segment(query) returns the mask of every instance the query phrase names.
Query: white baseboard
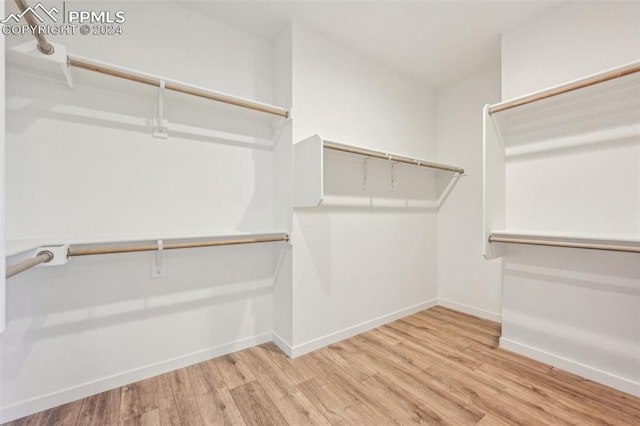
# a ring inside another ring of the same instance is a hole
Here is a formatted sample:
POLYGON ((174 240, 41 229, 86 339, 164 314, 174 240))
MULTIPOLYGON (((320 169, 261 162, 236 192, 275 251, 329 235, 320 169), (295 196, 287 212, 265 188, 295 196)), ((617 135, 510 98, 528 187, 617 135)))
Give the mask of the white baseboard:
POLYGON ((501 314, 495 313, 452 301, 447 299, 439 298, 438 301, 438 305, 471 315, 492 321, 500 323, 501 321, 501 314))
POLYGON ((100 379, 45 395, 5 407, 0 408, 0 423, 7 422, 44 410, 138 381, 145 379, 224 355, 272 341, 272 333, 269 332, 235 341, 185 355, 179 357, 100 379))
POLYGON ((499 343, 501 348, 511 351, 581 376, 594 381, 640 398, 640 383, 629 380, 597 369, 548 352, 542 351, 506 338, 501 337, 499 343))
POLYGON ((290 353, 289 356, 293 358, 303 355, 312 351, 329 345, 356 335, 398 319, 411 315, 415 313, 432 307, 437 305, 437 299, 432 299, 389 314, 384 315, 376 318, 344 329, 309 341, 292 347, 287 345, 287 349, 290 353))
POLYGON ((281 351, 287 355, 288 357, 292 358, 292 345, 290 344, 284 339, 280 336, 277 333, 273 332, 273 342, 279 347, 281 351))

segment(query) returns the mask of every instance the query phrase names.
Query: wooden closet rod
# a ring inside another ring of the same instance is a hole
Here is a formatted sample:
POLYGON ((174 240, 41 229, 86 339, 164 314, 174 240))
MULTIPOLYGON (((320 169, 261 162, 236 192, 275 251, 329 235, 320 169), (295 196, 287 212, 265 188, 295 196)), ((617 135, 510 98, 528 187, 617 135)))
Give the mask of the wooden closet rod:
POLYGON ((562 94, 580 89, 636 73, 640 71, 640 64, 633 64, 628 66, 600 74, 577 81, 553 88, 517 99, 498 104, 489 108, 490 114, 520 106, 562 94))
MULTIPOLYGON (((28 4, 26 0, 14 0, 26 20, 29 26, 33 28, 38 27, 39 23, 35 19, 33 15, 32 9, 28 4), (25 13, 28 8, 29 12, 25 13)), ((33 31, 33 34, 36 40, 37 44, 38 50, 44 54, 49 55, 54 53, 54 47, 47 40, 45 36, 37 31, 33 31)))
POLYGON ((640 246, 630 246, 606 244, 583 243, 562 241, 536 240, 505 237, 495 237, 490 235, 488 239, 489 243, 506 243, 530 245, 534 245, 558 247, 574 248, 598 250, 613 251, 623 252, 640 253, 640 246))
POLYGON ((9 278, 20 273, 40 264, 50 262, 54 257, 53 253, 49 251, 40 251, 36 256, 32 258, 11 266, 6 267, 6 278, 9 278))
POLYGON ((444 164, 436 163, 424 160, 415 159, 398 155, 385 153, 378 151, 359 148, 348 146, 333 142, 327 141, 323 141, 323 147, 327 149, 350 153, 397 162, 409 164, 424 167, 448 171, 460 174, 464 174, 464 169, 457 167, 444 164))
POLYGON ((222 93, 177 82, 146 74, 133 72, 125 69, 93 61, 73 55, 68 55, 68 64, 71 66, 140 83, 157 87, 161 87, 161 82, 164 81, 165 89, 174 91, 189 95, 196 96, 216 101, 287 118, 289 117, 289 111, 279 107, 237 97, 222 93))
MULTIPOLYGON (((286 233, 278 236, 246 238, 240 239, 206 241, 194 242, 172 243, 165 243, 162 248, 166 250, 173 249, 178 249, 234 245, 254 243, 289 241, 289 237, 286 233)), ((154 251, 158 250, 158 245, 154 244, 146 244, 142 245, 136 245, 116 247, 77 249, 69 248, 68 257, 75 256, 81 256, 105 254, 126 253, 131 252, 154 251)))

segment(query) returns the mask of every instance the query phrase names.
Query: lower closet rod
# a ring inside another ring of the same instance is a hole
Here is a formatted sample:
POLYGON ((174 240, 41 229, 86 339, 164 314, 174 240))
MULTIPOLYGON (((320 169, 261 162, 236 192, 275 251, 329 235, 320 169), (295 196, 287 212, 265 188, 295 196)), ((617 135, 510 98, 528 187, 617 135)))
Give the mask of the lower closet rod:
POLYGON ((583 243, 558 241, 538 240, 524 239, 504 237, 495 237, 490 235, 488 239, 489 243, 507 243, 531 245, 535 245, 572 248, 588 249, 623 252, 640 253, 640 247, 636 246, 630 246, 606 244, 583 243))
MULTIPOLYGON (((232 245, 255 243, 289 241, 289 236, 286 234, 276 236, 247 238, 227 240, 221 240, 194 242, 172 243, 165 243, 162 249, 178 249, 232 245)), ((69 249, 68 256, 80 256, 106 254, 149 251, 157 251, 159 247, 155 244, 145 244, 145 245, 114 247, 79 249, 69 249)))
POLYGON ((6 278, 9 278, 20 273, 40 264, 50 262, 55 256, 49 251, 40 251, 36 256, 32 258, 6 268, 6 278))

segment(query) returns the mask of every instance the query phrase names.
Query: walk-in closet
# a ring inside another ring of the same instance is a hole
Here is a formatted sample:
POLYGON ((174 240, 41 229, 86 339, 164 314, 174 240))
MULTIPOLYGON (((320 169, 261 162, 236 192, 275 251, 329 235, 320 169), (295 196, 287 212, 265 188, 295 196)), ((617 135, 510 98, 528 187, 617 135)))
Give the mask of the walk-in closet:
POLYGON ((4 235, 0 244, 6 275, 0 282, 0 423, 8 425, 389 425, 640 424, 640 1, 247 1, 109 1, 5 0, 0 3, 2 62, 0 197, 4 235))

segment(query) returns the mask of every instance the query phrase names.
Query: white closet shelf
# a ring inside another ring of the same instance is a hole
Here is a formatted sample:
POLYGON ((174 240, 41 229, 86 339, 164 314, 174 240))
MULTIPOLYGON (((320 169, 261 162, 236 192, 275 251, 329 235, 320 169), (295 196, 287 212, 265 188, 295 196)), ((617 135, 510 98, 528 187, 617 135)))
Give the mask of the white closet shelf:
POLYGON ((333 150, 361 156, 365 158, 375 158, 396 163, 400 163, 442 171, 459 175, 464 174, 464 169, 454 166, 392 153, 385 152, 329 141, 316 134, 294 144, 294 207, 314 207, 320 205, 324 196, 323 184, 324 180, 324 149, 333 150))
POLYGON ((550 232, 538 231, 515 230, 493 230, 488 237, 489 243, 509 243, 531 245, 537 245, 576 248, 640 253, 640 235, 615 234, 585 233, 550 232))
POLYGON ((323 148, 358 155, 365 157, 377 158, 394 162, 408 164, 416 166, 424 167, 461 174, 465 173, 463 169, 459 167, 406 156, 369 149, 340 143, 323 140, 322 143, 323 148))
POLYGON ((630 63, 571 81, 520 97, 498 103, 490 106, 489 113, 491 114, 511 109, 581 89, 631 75, 640 72, 640 61, 635 61, 630 63))
POLYGON ((279 116, 285 118, 289 118, 289 111, 283 108, 265 103, 240 97, 187 83, 143 72, 69 53, 67 56, 69 66, 103 74, 157 87, 164 87, 165 89, 220 102, 279 116))
POLYGON ((150 243, 155 245, 159 239, 166 243, 180 242, 194 242, 206 240, 217 240, 263 238, 267 238, 283 236, 289 237, 283 231, 275 231, 255 232, 187 233, 147 234, 143 234, 123 236, 84 237, 64 238, 20 239, 13 239, 5 240, 5 255, 9 257, 32 251, 42 247, 53 246, 68 245, 86 248, 110 247, 123 244, 128 245, 150 243))
POLYGON ((634 62, 556 86, 518 98, 487 106, 486 112, 494 122, 504 147, 506 156, 535 153, 640 136, 640 124, 637 119, 640 114, 640 62, 634 62))
MULTIPOLYGON (((484 253, 485 258, 500 257, 488 239, 529 240, 519 243, 543 245, 540 240, 550 241, 552 246, 569 246, 579 248, 592 248, 583 245, 616 247, 598 249, 611 250, 622 247, 623 251, 636 251, 626 246, 638 247, 637 227, 631 225, 629 235, 550 233, 519 231, 493 231, 507 228, 507 216, 519 215, 516 219, 544 228, 553 228, 553 207, 551 200, 566 199, 558 192, 579 184, 581 178, 608 170, 610 162, 624 161, 626 166, 617 168, 616 181, 638 181, 637 151, 640 134, 640 60, 494 105, 485 105, 483 123, 483 217, 484 253), (549 212, 543 224, 532 216, 535 212, 513 209, 515 187, 519 193, 540 197, 549 212), (544 175, 547 179, 538 179, 536 173, 544 175)), ((583 211, 575 211, 576 218, 582 220, 584 229, 595 229, 589 221, 590 216, 584 214, 584 205, 602 209, 595 197, 585 191, 579 203, 583 211)), ((637 198, 634 194, 624 197, 613 192, 616 202, 608 203, 609 208, 636 209, 637 198)), ((599 195, 606 191, 600 187, 599 195)))
POLYGON ((636 74, 640 72, 640 60, 623 65, 571 81, 520 97, 494 104, 489 107, 489 113, 491 114, 523 106, 532 103, 538 102, 542 100, 600 84, 609 81, 636 74))
POLYGON ((23 59, 15 59, 31 66, 35 63, 45 71, 49 71, 52 65, 62 70, 68 85, 73 88, 73 77, 71 73, 71 68, 76 68, 96 73, 131 81, 145 85, 164 89, 228 104, 277 116, 285 119, 289 117, 289 111, 284 108, 266 103, 202 87, 185 82, 152 74, 147 72, 137 70, 67 52, 65 45, 55 43, 51 43, 55 48, 54 53, 50 55, 43 55, 38 49, 35 40, 12 47, 11 52, 23 59))

